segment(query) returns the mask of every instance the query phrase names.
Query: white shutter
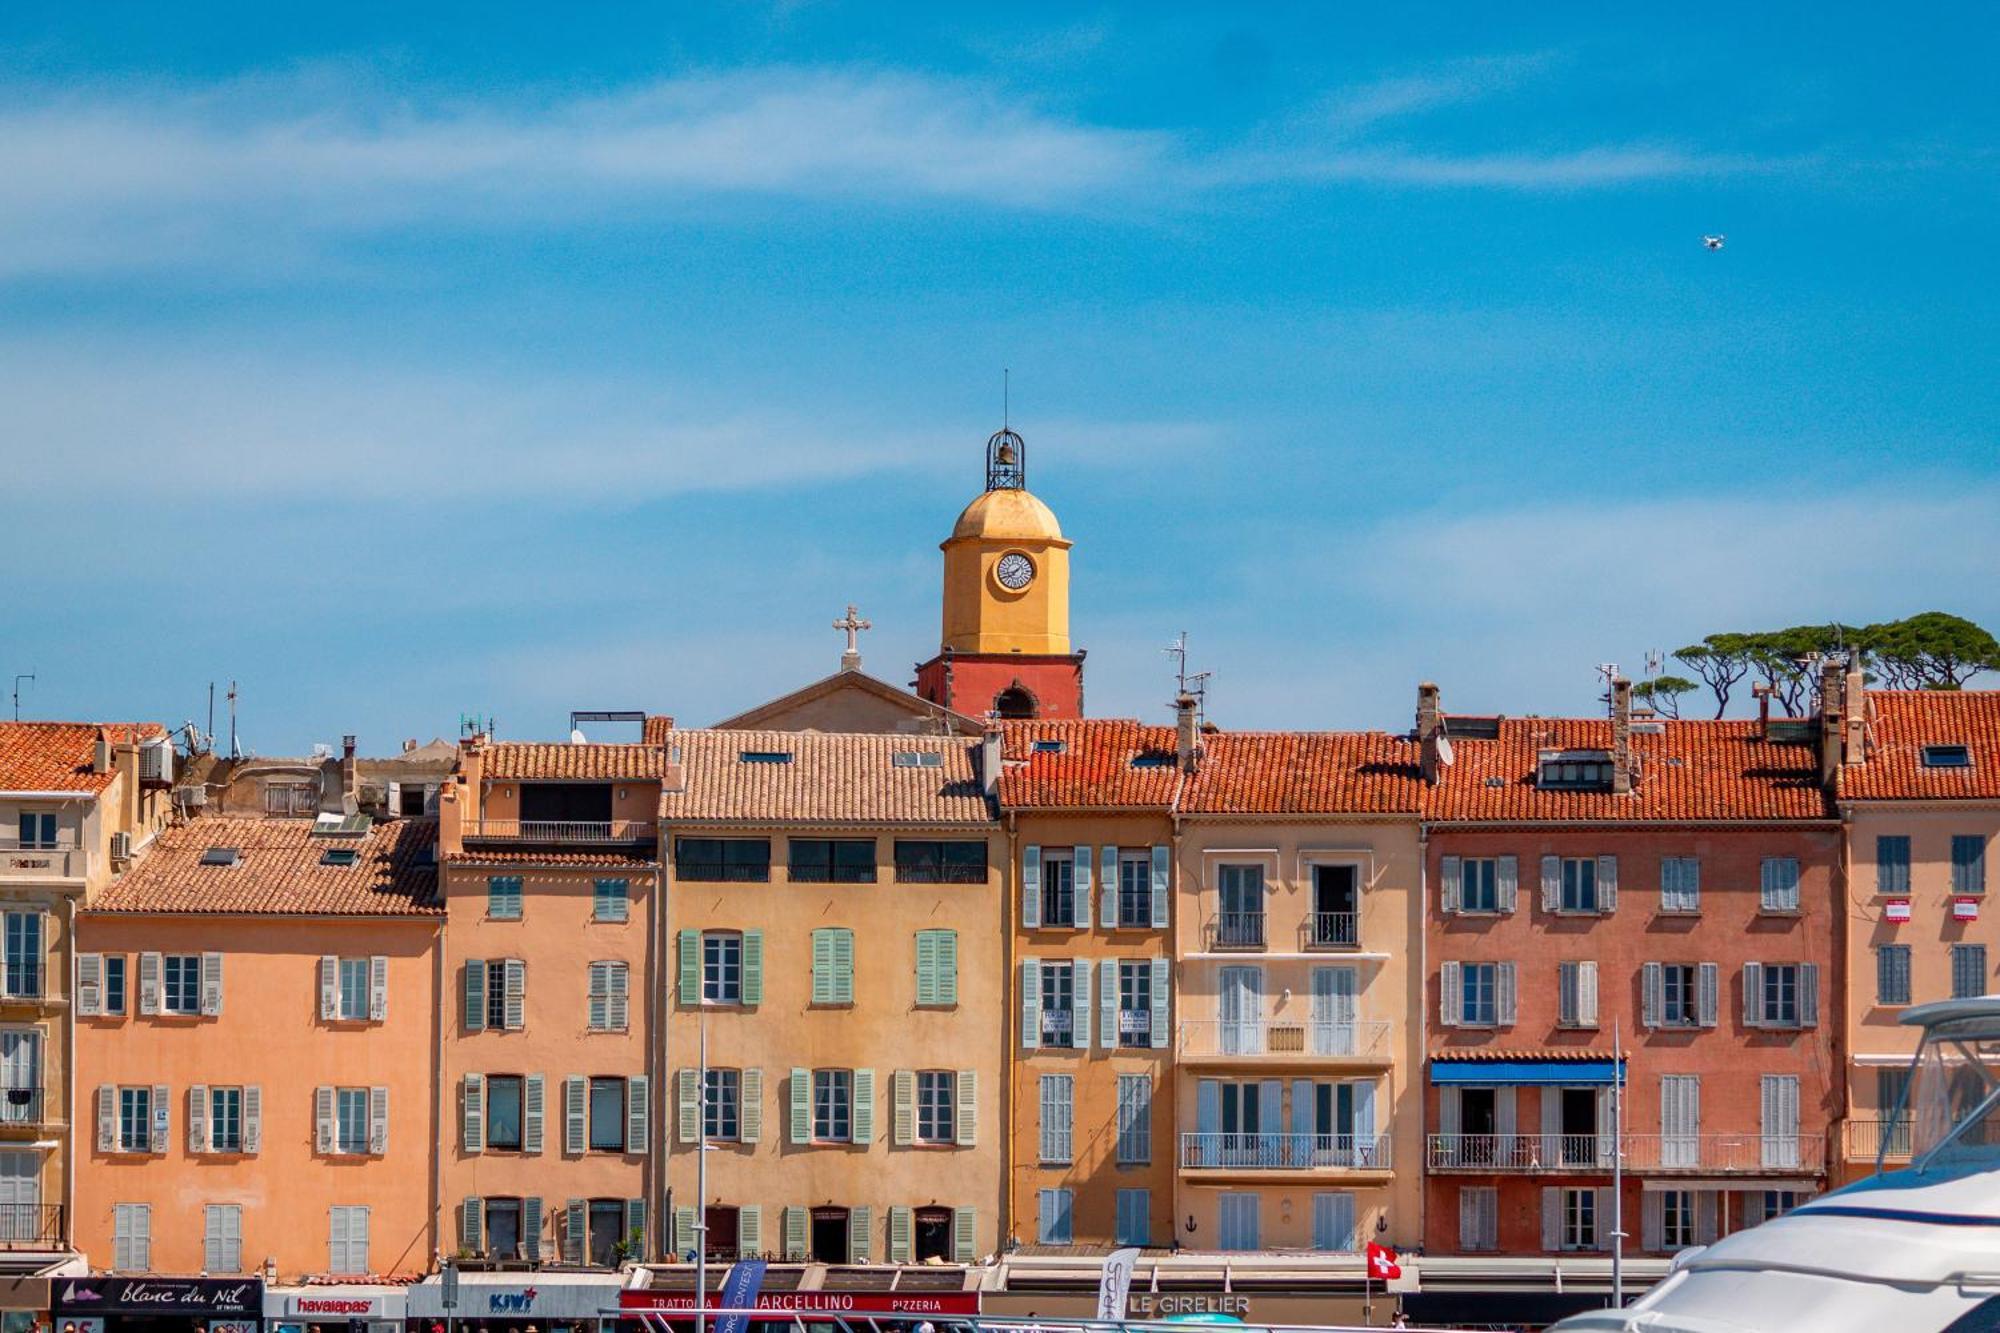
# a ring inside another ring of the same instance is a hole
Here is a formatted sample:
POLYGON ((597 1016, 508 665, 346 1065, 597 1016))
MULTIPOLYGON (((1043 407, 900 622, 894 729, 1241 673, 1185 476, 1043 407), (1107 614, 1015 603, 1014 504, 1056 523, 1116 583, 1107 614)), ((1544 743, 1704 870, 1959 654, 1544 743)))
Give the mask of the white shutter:
POLYGON ((1041 848, 1037 845, 1029 845, 1023 848, 1021 872, 1021 918, 1024 929, 1040 928, 1041 888, 1041 848))
POLYGON ((1170 880, 1169 848, 1165 845, 1154 845, 1151 849, 1151 926, 1156 929, 1165 929, 1168 923, 1170 880))
POLYGON ((1038 958, 1025 958, 1021 965, 1021 1046, 1025 1049, 1037 1049, 1040 1045, 1041 1008, 1040 995, 1041 963, 1038 958))
POLYGON ((1659 1191, 1645 1191, 1642 1195, 1643 1218, 1642 1225, 1642 1246, 1645 1251, 1657 1253, 1665 1249, 1664 1240, 1663 1193, 1659 1191))
POLYGON ((1517 1018, 1516 963, 1509 961, 1496 964, 1496 1020, 1499 1027, 1511 1027, 1515 1025, 1517 1018))
POLYGON ((483 1153, 485 1140, 484 1125, 484 1077, 479 1074, 465 1074, 462 1083, 461 1131, 462 1150, 468 1154, 483 1153))
POLYGON ((330 1086, 323 1085, 316 1087, 314 1094, 315 1134, 315 1151, 323 1156, 334 1153, 337 1144, 336 1127, 336 1102, 335 1089, 330 1086))
POLYGON ((387 1086, 377 1085, 369 1088, 369 1121, 370 1129, 369 1150, 372 1155, 381 1156, 387 1154, 389 1134, 389 1090, 387 1086))
POLYGON ((242 1149, 246 1155, 255 1155, 261 1152, 261 1085, 246 1085, 242 1091, 242 1149))
POLYGON ((1450 855, 1441 857, 1439 894, 1440 908, 1443 913, 1448 915, 1457 913, 1460 909, 1460 888, 1462 876, 1462 858, 1450 855))
POLYGON ((166 1111, 171 1089, 165 1085, 153 1085, 150 1108, 154 1117, 150 1139, 150 1150, 154 1155, 164 1154, 168 1147, 168 1128, 166 1111))
POLYGON ((567 1076, 564 1081, 565 1154, 579 1156, 586 1152, 587 1140, 586 1079, 581 1076, 567 1076))
POLYGON ((221 1014, 223 1001, 222 954, 218 952, 206 952, 201 955, 200 968, 200 1009, 203 1016, 217 1016, 221 1014))
POLYGON ((1642 993, 1642 1026, 1649 1029, 1661 1027, 1664 1007, 1664 996, 1663 965, 1657 962, 1644 962, 1641 969, 1642 993))
POLYGON ((1119 849, 1115 846, 1105 846, 1100 849, 1099 880, 1100 909, 1099 922, 1105 929, 1118 926, 1118 907, 1120 894, 1119 849))
POLYGON ((1463 1014, 1461 964, 1454 961, 1446 961, 1440 964, 1440 1025, 1444 1027, 1457 1027, 1463 1014))
MULTIPOLYGON (((1092 848, 1086 845, 1072 847, 1073 892, 1072 897, 1072 920, 1068 924, 1076 928, 1087 928, 1091 921, 1092 885, 1092 848)), ((1080 1007, 1087 1011, 1087 1006, 1080 1007)))
POLYGON ((78 954, 77 969, 77 1015, 84 1017, 100 1016, 103 1011, 103 955, 98 953, 78 954))
POLYGON ((1117 1050, 1119 1045, 1119 1021, 1121 1000, 1119 981, 1119 964, 1117 960, 1107 959, 1102 962, 1100 970, 1099 1005, 1101 1018, 1100 1041, 1105 1050, 1117 1050))
POLYGON ((1152 1048, 1165 1048, 1169 1043, 1170 1021, 1170 961, 1165 958, 1156 958, 1151 961, 1151 979, 1150 1044, 1152 1048))
POLYGON ((1578 963, 1578 1021, 1581 1026, 1593 1028, 1599 1025, 1598 1013, 1598 963, 1593 960, 1585 960, 1578 963))
POLYGON ((978 1115, 977 1086, 977 1070, 957 1070, 955 1082, 955 1138, 957 1146, 966 1147, 976 1146, 978 1115))
POLYGON ((187 1120, 187 1151, 191 1154, 201 1154, 208 1151, 207 1113, 208 1088, 201 1083, 189 1086, 187 1120))
POLYGON ((338 1019, 338 982, 339 960, 334 956, 322 956, 319 961, 320 1003, 320 1016, 322 1020, 330 1022, 338 1019))
POLYGON ((503 970, 506 1029, 512 1031, 522 1030, 525 1025, 525 962, 518 959, 509 959, 504 962, 503 970))
POLYGON ((1546 913, 1553 913, 1559 910, 1561 899, 1561 858, 1553 855, 1546 855, 1541 858, 1541 908, 1546 913))
POLYGON ((1078 959, 1072 962, 1073 980, 1073 1041, 1078 1049, 1088 1050, 1091 1045, 1091 988, 1092 968, 1088 960, 1078 959))
POLYGON ((1717 1027, 1719 1006, 1719 963, 1703 962, 1697 968, 1698 983, 1697 1018, 1700 1026, 1710 1028, 1717 1027))
POLYGON ((1616 855, 1599 855, 1597 859, 1597 883, 1598 909, 1601 914, 1609 915, 1615 912, 1618 886, 1618 864, 1616 855))
MULTIPOLYGON (((1804 963, 1799 966, 1799 991, 1798 1006, 1800 1026, 1806 1028, 1818 1027, 1819 1019, 1819 965, 1815 963, 1804 963)), ((1983 976, 1983 963, 1981 969, 1983 976)))
POLYGON ((1751 962, 1743 966, 1743 1021, 1747 1027, 1763 1027, 1763 1011, 1762 964, 1751 962))
POLYGON ((530 1074, 523 1078, 523 1105, 522 1152, 528 1155, 538 1155, 544 1151, 546 1100, 545 1080, 542 1074, 530 1074))
POLYGON ((1543 1187, 1542 1192, 1542 1246, 1545 1251, 1559 1251, 1562 1247, 1562 1190, 1558 1187, 1543 1187))
POLYGON ((163 963, 161 954, 157 952, 141 952, 139 956, 139 1011, 141 1015, 157 1015, 161 1009, 161 994, 163 963))
POLYGON ((739 1143, 753 1144, 760 1141, 763 1104, 762 1068, 747 1068, 740 1071, 739 1094, 739 1143))
POLYGON ((1513 855, 1503 855, 1496 858, 1496 877, 1498 909, 1502 914, 1513 914, 1518 908, 1518 858, 1513 855))
POLYGON ((378 1023, 387 1021, 388 957, 379 955, 370 957, 370 1021, 378 1023))
POLYGON ((622 1032, 629 1028, 629 966, 623 962, 615 962, 609 965, 608 977, 609 989, 608 1017, 612 1030, 622 1032))
POLYGON ((647 1151, 650 1134, 650 1079, 644 1075, 630 1075, 626 1081, 627 1104, 626 1111, 626 1153, 639 1154, 647 1151))
POLYGON ((892 1144, 901 1147, 913 1146, 915 1142, 915 1072, 907 1070, 897 1070, 892 1073, 892 1144))

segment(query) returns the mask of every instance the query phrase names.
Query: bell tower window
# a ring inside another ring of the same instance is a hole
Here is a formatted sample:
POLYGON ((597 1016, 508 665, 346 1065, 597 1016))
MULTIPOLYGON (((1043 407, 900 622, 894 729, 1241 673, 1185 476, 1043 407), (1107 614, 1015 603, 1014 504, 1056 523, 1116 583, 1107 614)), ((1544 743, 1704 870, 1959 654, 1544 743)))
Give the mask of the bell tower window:
POLYGON ((1037 701, 1031 692, 1017 683, 1000 692, 994 699, 994 711, 1001 719, 1032 719, 1038 715, 1037 701))

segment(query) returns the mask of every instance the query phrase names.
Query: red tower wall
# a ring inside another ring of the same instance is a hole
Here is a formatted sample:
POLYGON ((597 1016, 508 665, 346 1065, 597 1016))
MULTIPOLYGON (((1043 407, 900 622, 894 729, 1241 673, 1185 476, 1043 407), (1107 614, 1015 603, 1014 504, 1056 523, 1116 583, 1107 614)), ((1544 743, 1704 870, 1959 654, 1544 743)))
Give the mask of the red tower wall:
POLYGON ((973 717, 984 717, 993 710, 996 696, 1018 684, 1036 699, 1036 717, 1046 719, 1075 719, 1083 717, 1083 653, 1064 655, 997 654, 993 655, 943 654, 917 667, 916 692, 922 697, 973 717))

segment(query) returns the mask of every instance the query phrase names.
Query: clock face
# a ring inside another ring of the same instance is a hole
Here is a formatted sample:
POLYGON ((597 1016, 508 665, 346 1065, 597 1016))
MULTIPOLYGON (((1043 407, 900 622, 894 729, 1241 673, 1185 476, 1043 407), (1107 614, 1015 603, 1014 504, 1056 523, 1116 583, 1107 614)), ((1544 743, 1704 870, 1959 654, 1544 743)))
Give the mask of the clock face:
POLYGON ((1027 555, 1017 552, 1009 552, 1001 557, 995 567, 995 576, 1003 588, 1017 592, 1025 589, 1034 578, 1035 570, 1033 562, 1027 555))

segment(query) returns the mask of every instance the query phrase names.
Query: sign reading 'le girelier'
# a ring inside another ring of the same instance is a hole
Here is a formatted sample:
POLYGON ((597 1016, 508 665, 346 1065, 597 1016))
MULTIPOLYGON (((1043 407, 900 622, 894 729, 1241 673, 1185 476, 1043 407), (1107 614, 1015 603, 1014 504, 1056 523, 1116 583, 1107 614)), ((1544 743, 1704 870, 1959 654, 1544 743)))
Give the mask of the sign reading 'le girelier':
POLYGON ((175 1279, 106 1277, 62 1279, 55 1284, 54 1310, 60 1314, 97 1315, 108 1313, 128 1314, 248 1316, 261 1318, 263 1307, 263 1281, 256 1279, 175 1279))

